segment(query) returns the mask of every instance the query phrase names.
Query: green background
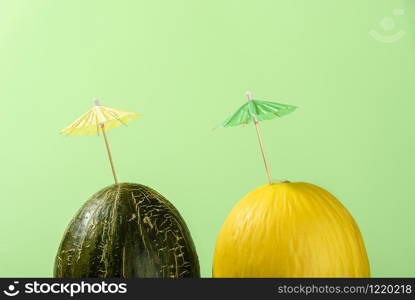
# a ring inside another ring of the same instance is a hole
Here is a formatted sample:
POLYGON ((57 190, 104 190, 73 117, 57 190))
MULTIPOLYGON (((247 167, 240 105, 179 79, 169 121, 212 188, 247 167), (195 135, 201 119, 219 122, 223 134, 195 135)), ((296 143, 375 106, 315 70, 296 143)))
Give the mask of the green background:
POLYGON ((374 277, 415 276, 414 197, 414 96, 415 58, 414 19, 415 2, 411 0, 282 0, 138 1, 70 0, 1 0, 0 5, 0 99, 1 103, 0 150, 1 163, 0 238, 0 276, 52 276, 54 257, 66 226, 83 202, 96 191, 113 182, 102 137, 63 137, 57 132, 91 107, 93 96, 99 97, 104 105, 142 113, 142 117, 127 127, 110 130, 109 136, 120 180, 145 184, 157 189, 179 209, 191 230, 200 258, 203 277, 211 276, 211 264, 216 236, 230 209, 248 192, 267 182, 253 126, 211 130, 245 101, 244 92, 250 89, 257 98, 298 105, 300 110, 284 118, 262 123, 264 141, 275 180, 307 181, 322 186, 336 195, 355 217, 364 236, 374 277), (404 31, 405 35, 395 43, 386 43, 375 39, 368 33, 375 29, 382 37, 404 31), (404 9, 404 15, 393 15, 395 8, 404 9))

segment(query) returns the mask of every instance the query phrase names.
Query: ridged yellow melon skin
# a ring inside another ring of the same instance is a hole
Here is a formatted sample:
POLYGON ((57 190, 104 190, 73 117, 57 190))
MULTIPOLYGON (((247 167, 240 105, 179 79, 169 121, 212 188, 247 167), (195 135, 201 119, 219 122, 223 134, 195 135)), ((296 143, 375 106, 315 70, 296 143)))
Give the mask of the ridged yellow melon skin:
POLYGON ((367 255, 362 237, 356 222, 344 206, 331 194, 325 190, 312 184, 300 182, 293 183, 277 183, 264 185, 254 190, 244 197, 233 209, 226 220, 218 237, 214 254, 213 271, 213 277, 243 278, 262 277, 370 277, 370 269, 367 255))

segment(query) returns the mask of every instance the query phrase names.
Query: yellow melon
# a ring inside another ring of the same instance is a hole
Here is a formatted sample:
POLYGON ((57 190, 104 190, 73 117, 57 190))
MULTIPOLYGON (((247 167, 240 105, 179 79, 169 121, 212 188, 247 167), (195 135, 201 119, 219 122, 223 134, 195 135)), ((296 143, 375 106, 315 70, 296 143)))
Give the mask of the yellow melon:
POLYGON ((344 206, 331 194, 325 190, 312 184, 300 182, 291 183, 286 182, 263 185, 249 193, 234 207, 224 224, 217 240, 214 256, 213 269, 213 277, 370 277, 370 269, 367 255, 362 237, 358 227, 353 218, 344 206))

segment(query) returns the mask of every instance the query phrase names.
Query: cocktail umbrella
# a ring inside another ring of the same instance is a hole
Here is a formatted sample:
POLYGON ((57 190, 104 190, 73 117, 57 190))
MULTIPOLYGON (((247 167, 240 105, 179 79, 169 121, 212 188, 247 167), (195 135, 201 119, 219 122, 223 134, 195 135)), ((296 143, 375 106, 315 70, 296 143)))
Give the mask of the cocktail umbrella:
POLYGON ((253 99, 251 92, 247 92, 246 97, 248 98, 248 102, 243 105, 231 116, 227 119, 220 125, 217 127, 227 127, 248 124, 253 122, 255 126, 261 151, 262 156, 265 166, 268 178, 269 184, 272 184, 272 179, 268 162, 266 157, 262 139, 259 126, 259 122, 272 119, 277 117, 281 117, 295 111, 298 107, 296 106, 272 102, 253 99))
POLYGON ((81 136, 93 134, 102 132, 104 139, 115 183, 118 184, 118 181, 107 136, 106 131, 113 128, 123 125, 139 117, 139 113, 130 112, 116 109, 100 105, 102 104, 95 98, 93 108, 91 109, 61 131, 62 134, 68 135, 81 136))

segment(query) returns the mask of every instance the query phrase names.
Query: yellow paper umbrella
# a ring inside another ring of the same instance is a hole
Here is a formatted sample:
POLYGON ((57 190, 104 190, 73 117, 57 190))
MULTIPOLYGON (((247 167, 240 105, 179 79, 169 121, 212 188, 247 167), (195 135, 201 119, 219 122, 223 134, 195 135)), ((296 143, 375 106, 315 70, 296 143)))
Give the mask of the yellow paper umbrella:
POLYGON ((95 98, 93 108, 91 109, 61 131, 61 134, 79 136, 88 135, 98 133, 101 131, 103 135, 110 162, 113 175, 116 185, 118 182, 110 149, 106 132, 110 129, 123 125, 139 117, 139 113, 130 112, 116 109, 100 105, 99 101, 95 98))

